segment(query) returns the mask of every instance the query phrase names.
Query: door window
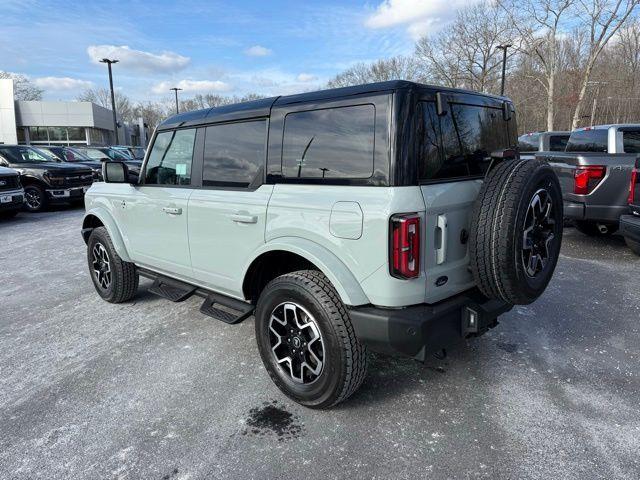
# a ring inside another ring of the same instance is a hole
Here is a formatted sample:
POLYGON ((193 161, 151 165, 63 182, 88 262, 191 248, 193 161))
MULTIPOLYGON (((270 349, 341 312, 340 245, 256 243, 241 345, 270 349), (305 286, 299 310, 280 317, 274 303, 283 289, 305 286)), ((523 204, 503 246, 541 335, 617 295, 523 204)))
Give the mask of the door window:
POLYGON ((640 130, 633 131, 623 131, 623 149, 625 153, 640 153, 640 130))
POLYGON ((213 125, 206 128, 204 153, 203 176, 203 186, 236 187, 247 187, 254 183, 262 180, 266 158, 266 140, 267 126, 265 120, 213 125))
POLYGON ((372 176, 374 164, 375 105, 362 105, 289 113, 285 120, 283 146, 282 171, 285 178, 337 178, 364 179, 372 176))
POLYGON ((156 138, 146 166, 144 184, 151 185, 191 185, 191 171, 196 129, 187 129, 159 133, 156 138))

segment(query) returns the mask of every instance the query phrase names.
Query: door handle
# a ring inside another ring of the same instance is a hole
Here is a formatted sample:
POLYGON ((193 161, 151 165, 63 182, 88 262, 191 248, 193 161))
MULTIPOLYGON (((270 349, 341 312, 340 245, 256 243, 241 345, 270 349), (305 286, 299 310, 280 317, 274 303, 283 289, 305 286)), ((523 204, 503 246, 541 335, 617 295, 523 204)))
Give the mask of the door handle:
POLYGON ((170 207, 163 207, 162 211, 163 210, 166 213, 170 215, 181 215, 182 213, 182 208, 170 207))
POLYGON ((231 214, 230 216, 231 220, 237 223, 255 224, 258 220, 257 216, 237 213, 235 214, 231 214))
POLYGON ((440 243, 439 248, 436 249, 436 263, 439 265, 446 261, 447 249, 447 219, 446 215, 438 215, 437 219, 436 232, 440 234, 440 243))

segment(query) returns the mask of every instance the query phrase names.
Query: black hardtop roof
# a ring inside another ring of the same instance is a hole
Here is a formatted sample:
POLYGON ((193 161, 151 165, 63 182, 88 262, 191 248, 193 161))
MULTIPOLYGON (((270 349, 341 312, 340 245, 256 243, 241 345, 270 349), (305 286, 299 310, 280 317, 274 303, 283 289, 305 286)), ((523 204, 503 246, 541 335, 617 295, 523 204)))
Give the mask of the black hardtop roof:
POLYGON ((501 101, 511 101, 505 97, 467 90, 423 84, 402 80, 393 80, 391 81, 379 82, 339 88, 329 89, 284 96, 271 97, 257 100, 198 110, 178 114, 166 119, 159 125, 157 129, 174 128, 180 126, 184 126, 221 121, 227 121, 240 119, 264 117, 269 115, 272 107, 283 105, 331 99, 392 90, 411 89, 438 91, 449 93, 462 93, 492 98, 501 101))

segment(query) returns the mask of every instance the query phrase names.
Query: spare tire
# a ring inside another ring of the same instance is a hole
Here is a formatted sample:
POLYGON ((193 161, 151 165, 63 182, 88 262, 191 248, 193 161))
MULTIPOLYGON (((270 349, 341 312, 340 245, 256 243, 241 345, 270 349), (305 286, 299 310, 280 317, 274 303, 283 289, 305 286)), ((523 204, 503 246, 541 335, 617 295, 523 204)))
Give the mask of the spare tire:
POLYGON ((539 160, 512 160, 504 161, 491 170, 485 178, 472 212, 470 238, 470 267, 477 286, 487 298, 499 299, 514 305, 531 303, 543 293, 554 272, 561 246, 563 222, 563 202, 559 182, 555 173, 547 163, 539 160))

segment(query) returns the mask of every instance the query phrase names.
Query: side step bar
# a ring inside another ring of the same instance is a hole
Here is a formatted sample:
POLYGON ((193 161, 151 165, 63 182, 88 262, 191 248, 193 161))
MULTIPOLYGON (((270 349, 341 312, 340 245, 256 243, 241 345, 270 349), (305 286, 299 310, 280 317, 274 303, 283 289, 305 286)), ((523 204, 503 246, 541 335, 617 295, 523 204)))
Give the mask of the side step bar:
POLYGON ((183 282, 173 279, 143 268, 137 268, 140 275, 153 280, 153 284, 147 291, 165 298, 174 302, 181 302, 194 295, 206 298, 200 308, 200 312, 228 324, 236 324, 241 322, 253 314, 255 308, 252 304, 183 282))

